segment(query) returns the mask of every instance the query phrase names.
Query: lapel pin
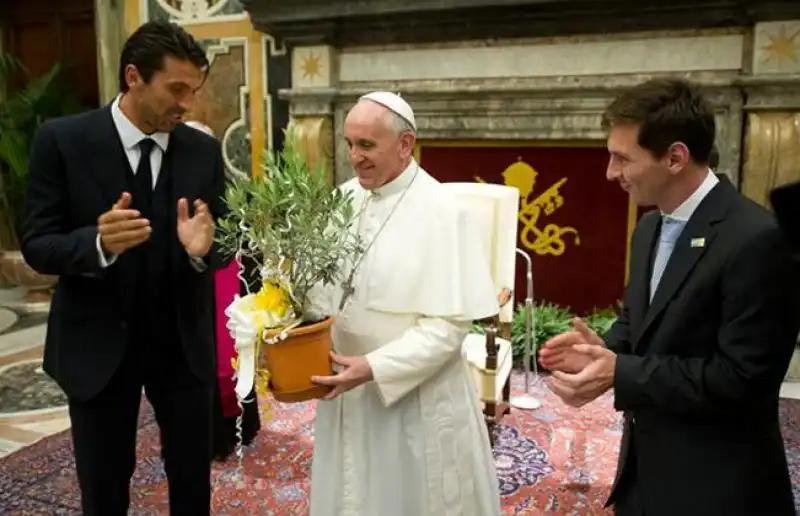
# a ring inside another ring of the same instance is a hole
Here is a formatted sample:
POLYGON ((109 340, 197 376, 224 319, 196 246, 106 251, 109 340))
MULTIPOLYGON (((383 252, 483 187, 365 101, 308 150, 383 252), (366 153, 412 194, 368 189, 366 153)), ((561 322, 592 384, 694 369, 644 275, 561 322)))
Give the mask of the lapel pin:
POLYGON ((691 248, 700 248, 704 247, 705 243, 705 238, 693 238, 690 243, 691 248))

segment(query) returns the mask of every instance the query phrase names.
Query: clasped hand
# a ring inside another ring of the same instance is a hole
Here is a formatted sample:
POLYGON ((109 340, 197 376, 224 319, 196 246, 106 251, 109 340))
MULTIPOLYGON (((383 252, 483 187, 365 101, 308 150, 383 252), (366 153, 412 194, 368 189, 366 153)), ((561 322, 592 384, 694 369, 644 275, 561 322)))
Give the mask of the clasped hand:
MULTIPOLYGON (((124 192, 110 210, 98 217, 98 232, 100 236, 102 248, 107 254, 118 255, 148 240, 152 231, 149 219, 141 217, 141 212, 135 209, 131 209, 132 198, 130 193, 124 192)), ((207 205, 199 199, 194 202, 194 215, 189 217, 188 201, 182 197, 177 203, 177 231, 179 239, 189 255, 195 257, 202 257, 208 254, 213 243, 214 235, 214 223, 207 205)))
POLYGON ((594 400, 613 386, 616 363, 616 354, 606 348, 602 339, 579 318, 572 320, 573 330, 557 336, 547 341, 539 352, 541 365, 552 371, 552 376, 547 382, 550 389, 567 404, 574 407, 579 407, 594 400))
POLYGON ((332 362, 343 367, 343 370, 334 375, 328 376, 313 376, 310 380, 319 385, 334 387, 327 395, 323 399, 328 400, 333 399, 352 389, 373 379, 372 370, 368 360, 362 356, 342 356, 332 352, 330 354, 332 362))

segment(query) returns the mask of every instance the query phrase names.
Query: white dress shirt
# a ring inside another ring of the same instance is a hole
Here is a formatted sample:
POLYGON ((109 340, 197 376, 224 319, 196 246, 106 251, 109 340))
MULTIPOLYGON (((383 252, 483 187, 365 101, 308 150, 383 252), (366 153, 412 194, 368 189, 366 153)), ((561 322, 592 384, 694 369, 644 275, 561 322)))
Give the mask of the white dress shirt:
POLYGON ((698 188, 680 205, 671 213, 663 213, 661 214, 684 222, 688 221, 694 212, 703 200, 708 194, 719 182, 718 176, 709 169, 704 180, 698 188))
POLYGON ((160 172, 164 153, 167 149, 169 143, 170 133, 158 132, 149 135, 145 134, 133 124, 121 110, 119 106, 120 95, 114 101, 111 107, 111 115, 116 129, 122 143, 132 171, 135 174, 137 170, 141 156, 141 152, 138 145, 140 141, 146 138, 152 139, 157 145, 154 145, 150 155, 152 174, 152 186, 154 189, 160 172))
MULTIPOLYGON (((141 157, 141 150, 138 143, 148 137, 155 142, 150 154, 152 177, 152 188, 154 189, 158 179, 164 154, 169 144, 170 134, 163 132, 157 132, 147 135, 134 125, 118 106, 122 95, 117 95, 111 106, 111 116, 132 171, 135 176, 141 157)), ((100 233, 98 233, 96 243, 101 267, 106 268, 115 262, 117 255, 106 256, 102 249, 100 233)), ((201 258, 190 257, 190 263, 199 271, 204 270, 205 264, 201 258)))

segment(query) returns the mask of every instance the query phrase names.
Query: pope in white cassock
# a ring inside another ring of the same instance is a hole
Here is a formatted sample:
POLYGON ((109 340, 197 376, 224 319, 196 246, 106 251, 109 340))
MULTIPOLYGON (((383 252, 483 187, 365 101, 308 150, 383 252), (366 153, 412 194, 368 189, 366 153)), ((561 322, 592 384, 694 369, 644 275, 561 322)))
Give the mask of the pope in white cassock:
POLYGON ((310 516, 493 516, 501 513, 495 466, 475 387, 461 353, 462 343, 473 320, 489 317, 500 311, 485 252, 459 201, 412 159, 416 127, 412 109, 399 96, 384 91, 364 95, 347 116, 344 131, 356 177, 341 187, 354 193, 355 208, 361 212, 356 225, 366 248, 363 257, 345 265, 343 286, 328 290, 326 301, 335 316, 333 335, 336 376, 312 378, 315 382, 335 387, 327 399, 319 402, 316 416, 310 516))

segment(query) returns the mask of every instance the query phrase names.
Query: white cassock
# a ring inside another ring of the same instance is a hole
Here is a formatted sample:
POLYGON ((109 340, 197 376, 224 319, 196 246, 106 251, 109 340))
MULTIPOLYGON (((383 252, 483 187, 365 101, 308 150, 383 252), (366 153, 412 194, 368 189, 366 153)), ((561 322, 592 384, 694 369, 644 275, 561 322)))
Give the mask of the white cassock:
MULTIPOLYGON (((497 314, 498 306, 486 256, 468 220, 468 214, 443 186, 413 162, 398 178, 371 195, 353 179, 341 188, 353 191, 356 210, 366 205, 358 227, 367 244, 389 219, 356 271, 353 293, 346 308, 334 318, 333 337, 335 352, 347 356, 367 356, 375 379, 331 401, 320 400, 316 413, 310 516, 493 516, 501 513, 495 465, 474 384, 460 350, 472 321, 497 314)), ((337 287, 328 293, 333 308, 338 308, 343 291, 337 287)))

